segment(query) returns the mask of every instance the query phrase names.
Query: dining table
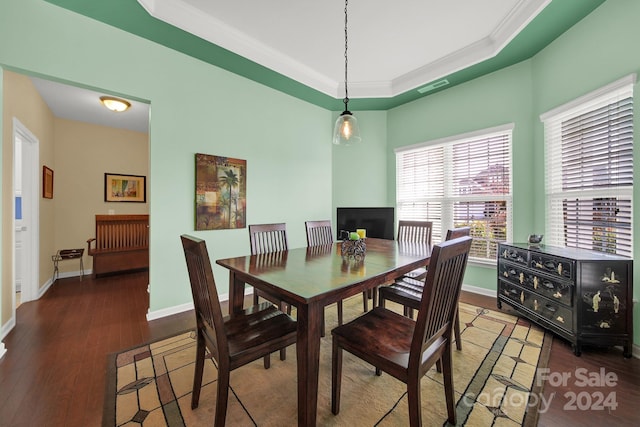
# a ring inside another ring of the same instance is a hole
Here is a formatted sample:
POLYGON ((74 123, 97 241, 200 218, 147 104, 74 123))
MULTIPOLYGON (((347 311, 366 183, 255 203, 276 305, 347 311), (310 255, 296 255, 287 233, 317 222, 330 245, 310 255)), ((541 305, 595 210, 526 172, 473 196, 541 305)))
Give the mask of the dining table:
POLYGON ((391 282, 414 269, 428 266, 432 247, 427 244, 372 238, 367 238, 362 242, 365 246, 364 252, 355 257, 342 252, 343 242, 339 241, 329 245, 295 248, 284 251, 215 260, 217 264, 229 270, 229 315, 233 316, 243 310, 246 284, 263 290, 296 308, 297 332, 296 352, 297 358, 298 426, 316 426, 320 346, 324 307, 331 304, 391 282))

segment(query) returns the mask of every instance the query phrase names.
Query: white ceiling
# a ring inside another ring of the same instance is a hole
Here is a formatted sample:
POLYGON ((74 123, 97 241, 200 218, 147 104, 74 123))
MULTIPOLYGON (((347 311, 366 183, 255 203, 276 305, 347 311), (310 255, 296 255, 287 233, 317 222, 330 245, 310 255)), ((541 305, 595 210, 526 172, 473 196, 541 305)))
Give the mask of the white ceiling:
MULTIPOLYGON (((526 26, 552 0, 352 0, 348 6, 348 85, 350 98, 376 98, 392 97, 425 84, 494 56, 526 26)), ((344 98, 344 0, 137 0, 151 15, 260 64, 337 99, 344 98)), ((98 97, 105 94, 36 78, 31 79, 56 117, 145 132, 148 131, 149 105, 131 100, 132 108, 124 113, 111 113, 99 103, 98 97)))
POLYGON ((110 127, 119 128, 148 133, 150 108, 148 104, 129 99, 127 99, 131 104, 131 108, 124 112, 118 113, 109 110, 101 104, 99 97, 105 95, 114 95, 110 93, 91 90, 39 78, 30 77, 39 93, 54 115, 59 118, 84 122, 110 127))
MULTIPOLYGON (((552 0, 352 0, 348 6, 348 84, 350 98, 369 98, 392 97, 494 56, 526 26, 552 0)), ((339 100, 344 97, 344 0, 137 0, 150 15, 209 41, 339 100)))

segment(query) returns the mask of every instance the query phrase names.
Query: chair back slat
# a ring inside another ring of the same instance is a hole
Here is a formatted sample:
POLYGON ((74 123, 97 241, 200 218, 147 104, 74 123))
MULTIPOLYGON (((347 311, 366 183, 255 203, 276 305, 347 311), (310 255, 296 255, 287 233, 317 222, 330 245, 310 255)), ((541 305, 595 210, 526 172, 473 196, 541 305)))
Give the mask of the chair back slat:
POLYGON ((327 220, 322 220, 318 221, 306 221, 305 223, 307 240, 307 246, 311 247, 314 246, 324 245, 328 245, 333 243, 333 233, 331 223, 331 221, 327 220))
POLYGON ((259 224, 249 225, 249 232, 251 251, 251 255, 256 255, 266 253, 282 251, 288 250, 288 243, 285 223, 276 223, 272 224, 259 224))
POLYGON ((188 235, 182 235, 181 238, 188 270, 197 322, 197 327, 209 338, 211 346, 210 350, 216 360, 220 360, 221 355, 224 359, 228 354, 228 343, 224 328, 224 322, 218 294, 205 241, 188 235))
POLYGON ((470 236, 470 227, 458 227, 460 228, 449 229, 447 232, 446 239, 444 240, 451 240, 459 238, 459 237, 470 236))
POLYGON ((414 221, 400 220, 398 224, 398 235, 397 240, 400 242, 405 242, 426 243, 431 246, 432 240, 432 235, 433 225, 431 221, 414 221))
POLYGON ((420 363, 422 356, 422 351, 438 338, 450 339, 458 300, 471 246, 472 238, 468 236, 446 241, 438 245, 434 246, 428 270, 415 328, 410 357, 413 363, 420 363))

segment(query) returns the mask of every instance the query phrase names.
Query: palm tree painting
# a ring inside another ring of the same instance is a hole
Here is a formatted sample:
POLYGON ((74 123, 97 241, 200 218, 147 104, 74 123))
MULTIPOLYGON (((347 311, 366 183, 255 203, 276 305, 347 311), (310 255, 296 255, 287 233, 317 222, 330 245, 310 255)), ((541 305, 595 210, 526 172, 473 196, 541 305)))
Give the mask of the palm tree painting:
POLYGON ((244 228, 246 223, 246 160, 202 154, 196 154, 196 230, 208 230, 238 228, 244 228))

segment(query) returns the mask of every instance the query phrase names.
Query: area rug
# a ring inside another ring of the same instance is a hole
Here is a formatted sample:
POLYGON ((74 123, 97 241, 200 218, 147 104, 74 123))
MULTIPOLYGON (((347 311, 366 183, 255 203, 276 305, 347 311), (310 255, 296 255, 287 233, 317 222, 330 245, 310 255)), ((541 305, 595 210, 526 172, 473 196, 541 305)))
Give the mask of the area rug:
MULTIPOLYGON (((497 311, 460 303, 459 308, 462 332, 462 351, 453 350, 454 382, 458 425, 477 426, 536 426, 539 397, 543 393, 536 379, 536 370, 547 366, 551 336, 526 320, 497 311)), ((192 410, 190 406, 195 354, 195 335, 192 331, 110 356, 103 419, 103 426, 199 426, 212 425, 214 417, 217 373, 215 363, 209 358, 206 363, 199 408, 192 410)), ((330 410, 331 374, 331 334, 327 333, 321 343, 317 421, 318 426, 408 426, 408 407, 405 385, 387 374, 377 377, 371 366, 345 352, 343 364, 342 398, 340 415, 334 416, 330 410)), ((261 359, 231 372, 227 426, 292 426, 297 424, 297 394, 295 346, 290 346, 285 361, 280 361, 277 352, 272 355, 271 369, 265 370, 261 359)), ((422 380, 422 400, 423 426, 448 426, 441 374, 433 367, 422 380)), ((354 297, 344 302, 344 321, 362 314, 362 297, 354 297)), ((325 311, 327 330, 336 325, 335 307, 329 306, 325 311)), ((401 312, 401 307, 388 302, 388 307, 401 312)))

